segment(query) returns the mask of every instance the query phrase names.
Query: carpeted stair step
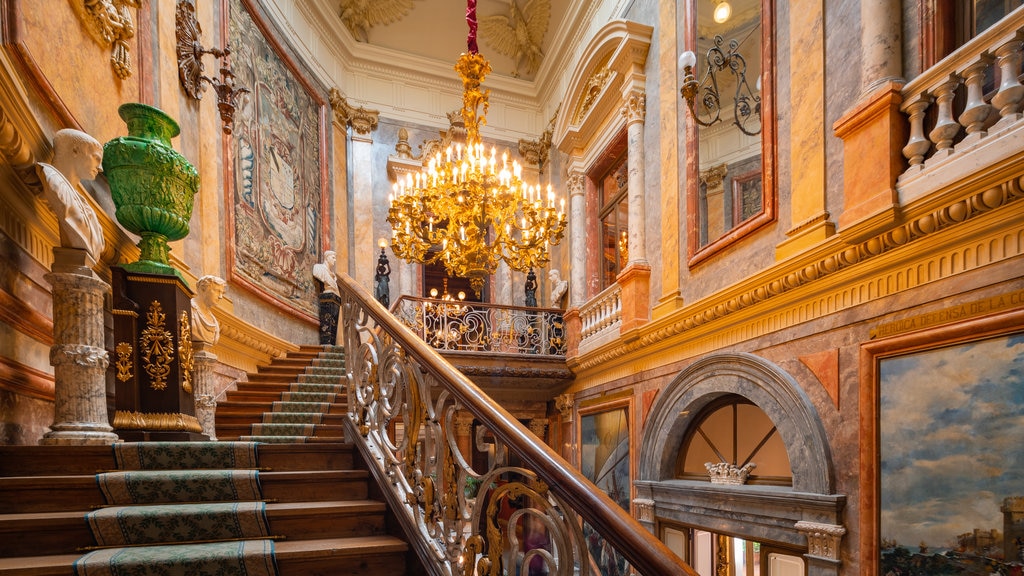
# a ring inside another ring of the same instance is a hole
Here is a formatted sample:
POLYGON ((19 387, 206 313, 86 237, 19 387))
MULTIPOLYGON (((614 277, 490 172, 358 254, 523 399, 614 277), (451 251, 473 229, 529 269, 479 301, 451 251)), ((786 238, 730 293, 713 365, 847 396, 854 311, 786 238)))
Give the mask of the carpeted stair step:
MULTIPOLYGON (((278 576, 310 576, 328 574, 344 574, 348 576, 404 576, 406 572, 406 554, 409 545, 395 536, 381 535, 346 538, 328 538, 312 540, 279 541, 274 544, 278 576)), ((72 564, 82 556, 77 554, 45 555, 21 558, 0 558, 0 576, 67 576, 73 573, 72 564)))
MULTIPOLYGON (((47 512, 103 506, 107 504, 94 476, 77 475, 73 476, 52 476, 6 477, 0 478, 0 514, 47 512)), ((315 501, 324 498, 365 499, 368 474, 365 470, 300 470, 261 472, 258 477, 264 499, 285 502, 315 501)))
POLYGON ((153 572, 159 574, 246 574, 250 576, 274 576, 277 572, 273 557, 274 544, 272 540, 248 540, 235 542, 193 543, 170 545, 101 549, 89 553, 76 560, 73 565, 76 576, 111 576, 123 574, 147 574, 153 572))
MULTIPOLYGON (((370 500, 347 500, 343 501, 273 503, 265 504, 265 516, 268 524, 267 535, 283 536, 287 540, 310 538, 332 538, 379 535, 385 533, 385 506, 383 502, 370 500)), ((0 558, 16 556, 29 548, 37 555, 70 554, 98 544, 84 519, 87 512, 80 510, 58 512, 0 515, 0 558)), ((105 513, 119 508, 107 508, 90 514, 105 513)), ((184 511, 197 505, 182 505, 184 511)))

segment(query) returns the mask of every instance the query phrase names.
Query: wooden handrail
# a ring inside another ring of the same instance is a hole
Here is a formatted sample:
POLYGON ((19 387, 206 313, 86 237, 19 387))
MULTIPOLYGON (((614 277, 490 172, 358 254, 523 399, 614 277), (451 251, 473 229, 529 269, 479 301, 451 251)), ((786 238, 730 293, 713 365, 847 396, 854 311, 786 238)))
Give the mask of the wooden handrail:
POLYGON ((493 400, 431 347, 395 318, 361 286, 346 275, 339 275, 338 282, 343 292, 349 294, 367 315, 402 348, 407 356, 414 357, 424 371, 432 375, 445 390, 456 398, 458 403, 484 424, 495 437, 506 444, 550 489, 595 529, 641 574, 648 576, 697 575, 695 571, 676 556, 659 540, 642 526, 603 491, 583 476, 546 444, 537 441, 536 437, 505 409, 493 400))

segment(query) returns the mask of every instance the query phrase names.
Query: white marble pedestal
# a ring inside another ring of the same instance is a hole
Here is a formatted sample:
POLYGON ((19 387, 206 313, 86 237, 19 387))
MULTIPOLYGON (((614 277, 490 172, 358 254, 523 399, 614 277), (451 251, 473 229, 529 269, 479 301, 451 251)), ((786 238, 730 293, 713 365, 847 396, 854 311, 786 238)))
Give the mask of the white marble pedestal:
POLYGON ((215 412, 217 404, 216 399, 217 392, 214 368, 217 362, 217 356, 206 349, 211 345, 201 341, 193 340, 194 373, 195 383, 194 393, 195 403, 195 414, 202 428, 202 433, 208 436, 211 441, 216 441, 215 426, 215 412))
POLYGON ((52 286, 54 343, 50 353, 50 363, 54 367, 55 389, 55 407, 54 422, 39 443, 46 445, 84 445, 111 444, 120 440, 108 422, 106 400, 106 371, 110 360, 104 346, 104 296, 110 292, 110 285, 97 278, 92 270, 87 252, 80 249, 54 248, 55 259, 51 272, 45 276, 52 286))

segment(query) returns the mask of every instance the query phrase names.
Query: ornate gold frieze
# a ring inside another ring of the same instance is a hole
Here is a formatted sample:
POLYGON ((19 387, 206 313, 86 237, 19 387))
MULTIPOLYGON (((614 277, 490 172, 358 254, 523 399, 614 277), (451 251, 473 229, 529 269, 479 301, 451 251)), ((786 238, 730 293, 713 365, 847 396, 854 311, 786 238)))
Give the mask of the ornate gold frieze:
POLYGON ((112 314, 116 316, 128 316, 134 318, 138 318, 138 313, 132 310, 117 309, 113 309, 112 314))
POLYGON ((144 430, 183 431, 201 433, 202 427, 197 418, 191 415, 178 413, 146 413, 133 411, 117 410, 114 415, 112 426, 116 429, 125 430, 139 429, 144 430))
POLYGON ((128 78, 133 72, 131 58, 129 51, 129 42, 135 35, 135 27, 130 8, 141 8, 141 0, 71 0, 72 4, 86 28, 97 43, 112 49, 111 63, 117 76, 122 79, 128 78))
POLYGON ((117 371, 116 376, 120 381, 125 382, 132 378, 132 359, 131 357, 133 349, 131 345, 127 342, 121 342, 116 345, 115 350, 117 355, 116 366, 117 371))
POLYGON ((173 348, 172 334, 165 328, 166 316, 159 302, 155 300, 151 303, 147 316, 147 326, 143 331, 140 344, 145 362, 144 369, 151 379, 151 387, 155 390, 161 390, 166 389, 173 355, 173 348))
POLYGON ((183 311, 180 318, 179 341, 179 364, 182 376, 182 389, 187 393, 192 393, 192 377, 194 373, 194 360, 191 330, 189 322, 189 312, 183 311))

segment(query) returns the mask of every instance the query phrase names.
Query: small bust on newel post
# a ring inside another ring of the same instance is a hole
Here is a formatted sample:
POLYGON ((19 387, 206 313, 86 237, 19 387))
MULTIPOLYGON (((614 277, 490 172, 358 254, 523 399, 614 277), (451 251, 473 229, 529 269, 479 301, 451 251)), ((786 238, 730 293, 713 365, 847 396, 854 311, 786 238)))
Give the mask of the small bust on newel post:
POLYGON ((319 281, 322 286, 322 290, 319 296, 319 344, 324 345, 335 345, 337 340, 338 322, 340 311, 341 298, 337 283, 336 266, 336 253, 332 251, 325 251, 323 262, 315 264, 312 271, 314 278, 319 281))

